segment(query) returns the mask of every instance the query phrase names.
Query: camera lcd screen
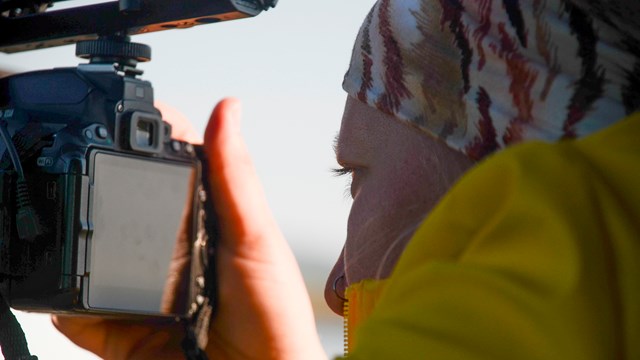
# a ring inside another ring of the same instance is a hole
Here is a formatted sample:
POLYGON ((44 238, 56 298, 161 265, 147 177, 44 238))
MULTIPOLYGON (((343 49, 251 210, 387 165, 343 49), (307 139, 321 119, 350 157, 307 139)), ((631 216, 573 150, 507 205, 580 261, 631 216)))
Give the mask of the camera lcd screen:
POLYGON ((167 299, 167 277, 185 207, 192 196, 191 179, 195 171, 193 166, 104 153, 95 154, 92 182, 93 187, 90 197, 90 217, 93 224, 93 233, 90 241, 88 290, 85 301, 89 308, 96 310, 172 315, 180 315, 184 310, 167 307, 167 299))

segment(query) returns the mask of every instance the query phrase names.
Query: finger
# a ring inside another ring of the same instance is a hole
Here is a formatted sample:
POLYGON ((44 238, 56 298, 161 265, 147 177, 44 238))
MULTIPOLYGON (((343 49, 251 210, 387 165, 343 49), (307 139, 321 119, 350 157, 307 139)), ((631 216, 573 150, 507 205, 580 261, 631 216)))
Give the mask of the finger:
POLYGON ((161 102, 155 102, 154 105, 162 114, 163 120, 167 121, 172 126, 172 138, 183 141, 186 141, 193 144, 201 144, 202 140, 201 136, 195 129, 190 121, 177 109, 161 102))
POLYGON ((248 358, 250 354, 277 354, 282 358, 305 358, 300 355, 317 350, 322 355, 322 350, 315 329, 311 306, 302 277, 294 257, 272 215, 246 146, 240 134, 240 124, 241 108, 238 100, 230 98, 222 101, 214 109, 205 133, 204 148, 209 167, 208 180, 220 226, 220 246, 217 250, 217 264, 219 271, 219 310, 212 328, 211 339, 207 348, 208 353, 220 355, 235 353, 248 358), (299 341, 291 341, 290 336, 293 332, 299 341))
POLYGON ((91 317, 72 317, 53 315, 51 319, 55 328, 66 336, 77 345, 102 357, 104 354, 104 348, 106 341, 106 327, 102 319, 91 317))
POLYGON ((241 105, 238 99, 228 98, 221 101, 214 109, 205 133, 205 152, 209 161, 209 172, 208 177, 212 191, 215 196, 215 207, 221 223, 226 225, 222 230, 223 238, 242 239, 247 247, 260 246, 259 240, 267 236, 282 237, 269 208, 257 174, 254 168, 247 148, 240 134, 241 105))
POLYGON ((181 353, 179 342, 182 337, 182 332, 179 326, 159 319, 133 320, 118 320, 93 317, 69 316, 54 315, 51 320, 55 327, 77 345, 88 350, 105 359, 139 359, 179 358, 181 353), (161 353, 166 356, 157 356, 161 353))

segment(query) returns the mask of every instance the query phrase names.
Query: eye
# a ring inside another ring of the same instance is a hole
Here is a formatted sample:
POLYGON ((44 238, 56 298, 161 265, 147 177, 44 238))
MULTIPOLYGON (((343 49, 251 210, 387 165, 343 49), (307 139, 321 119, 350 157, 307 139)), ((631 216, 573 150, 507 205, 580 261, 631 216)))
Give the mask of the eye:
POLYGON ((339 177, 349 176, 346 186, 345 191, 345 197, 347 196, 354 197, 354 182, 356 182, 356 176, 358 172, 359 172, 357 168, 344 166, 343 167, 335 168, 330 171, 336 176, 339 177))
POLYGON ((338 167, 340 168, 335 168, 331 169, 331 171, 335 176, 340 177, 348 175, 352 175, 354 173, 354 169, 349 167, 338 167))

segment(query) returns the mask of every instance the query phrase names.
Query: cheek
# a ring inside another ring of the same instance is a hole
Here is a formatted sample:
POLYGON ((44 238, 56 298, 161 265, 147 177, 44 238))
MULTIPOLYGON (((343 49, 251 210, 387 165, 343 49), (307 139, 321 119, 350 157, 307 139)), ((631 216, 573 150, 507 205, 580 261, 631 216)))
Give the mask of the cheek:
POLYGON ((367 278, 375 278, 388 275, 401 251, 408 240, 426 214, 435 203, 431 194, 431 185, 419 169, 406 170, 402 176, 395 176, 395 171, 371 175, 385 175, 370 178, 363 184, 358 195, 354 200, 349 218, 347 239, 345 247, 345 265, 347 272, 347 277, 351 283, 367 278))

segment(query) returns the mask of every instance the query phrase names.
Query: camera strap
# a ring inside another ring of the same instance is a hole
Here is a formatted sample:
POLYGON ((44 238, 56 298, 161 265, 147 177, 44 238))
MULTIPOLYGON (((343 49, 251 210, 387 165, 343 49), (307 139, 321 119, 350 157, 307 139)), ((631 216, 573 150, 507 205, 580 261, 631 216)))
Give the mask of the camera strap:
POLYGON ((6 360, 37 360, 37 357, 30 354, 24 333, 21 327, 4 298, 0 294, 0 347, 6 360))
MULTIPOLYGON (((43 148, 52 144, 51 138, 53 131, 42 126, 42 124, 35 122, 30 122, 25 126, 16 132, 11 139, 13 145, 19 154, 21 161, 26 161, 31 158, 43 148)), ((7 169, 11 167, 11 162, 8 151, 7 153, 6 151, 0 159, 0 169, 7 169)))
POLYGON ((206 360, 207 356, 202 349, 207 346, 210 323, 217 307, 217 277, 215 263, 217 240, 219 236, 217 220, 207 177, 209 167, 202 146, 194 146, 197 155, 201 162, 202 167, 200 185, 197 198, 199 202, 197 209, 198 224, 196 240, 192 248, 192 265, 191 290, 194 300, 190 308, 185 337, 182 342, 183 351, 188 360, 206 360))

